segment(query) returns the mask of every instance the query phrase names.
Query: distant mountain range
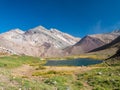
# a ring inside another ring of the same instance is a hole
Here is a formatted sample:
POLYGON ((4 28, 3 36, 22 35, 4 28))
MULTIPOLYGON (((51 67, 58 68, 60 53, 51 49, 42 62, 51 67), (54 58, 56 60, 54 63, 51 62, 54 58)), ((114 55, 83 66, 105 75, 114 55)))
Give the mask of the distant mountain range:
POLYGON ((69 47, 65 48, 65 51, 69 53, 67 54, 73 55, 77 55, 88 52, 92 50, 107 44, 111 42, 119 36, 120 36, 120 32, 118 31, 114 31, 116 32, 112 31, 114 32, 104 34, 100 34, 88 35, 84 37, 78 42, 74 45, 69 47))
POLYGON ((64 33, 56 29, 51 29, 49 30, 45 28, 42 26, 38 26, 38 27, 31 29, 27 31, 23 31, 19 29, 14 29, 4 33, 0 34, 0 52, 5 52, 13 54, 24 55, 34 56, 41 57, 59 57, 69 55, 77 55, 91 51, 101 50, 101 46, 105 47, 109 47, 103 45, 109 45, 107 44, 111 42, 115 39, 120 36, 120 30, 116 30, 110 33, 102 34, 100 34, 88 35, 83 38, 74 37, 66 33, 64 33), (100 46, 100 50, 99 48, 100 46))

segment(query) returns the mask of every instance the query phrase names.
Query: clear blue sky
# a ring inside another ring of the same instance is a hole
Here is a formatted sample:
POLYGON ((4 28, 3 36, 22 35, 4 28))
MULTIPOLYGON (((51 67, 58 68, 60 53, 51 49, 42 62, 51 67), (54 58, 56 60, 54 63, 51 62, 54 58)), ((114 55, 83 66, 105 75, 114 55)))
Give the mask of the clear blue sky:
POLYGON ((118 27, 120 27, 120 0, 0 0, 0 32, 4 32, 11 29, 15 28, 19 28, 23 30, 27 30, 36 26, 41 25, 49 29, 50 28, 56 28, 64 32, 66 32, 73 35, 73 36, 77 36, 82 37, 88 34, 100 33, 109 32, 118 27))

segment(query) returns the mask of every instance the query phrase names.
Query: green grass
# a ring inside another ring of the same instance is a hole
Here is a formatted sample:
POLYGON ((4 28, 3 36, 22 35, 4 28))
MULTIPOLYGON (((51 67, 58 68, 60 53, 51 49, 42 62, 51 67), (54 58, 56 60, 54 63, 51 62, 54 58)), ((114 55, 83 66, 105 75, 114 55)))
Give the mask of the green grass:
MULTIPOLYGON (((39 58, 32 57, 28 56, 18 56, 14 55, 12 56, 8 56, 0 57, 0 89, 2 88, 5 90, 19 90, 20 88, 23 90, 120 90, 120 64, 118 63, 111 66, 106 65, 106 63, 103 63, 95 66, 100 67, 101 68, 99 68, 85 72, 82 72, 76 71, 77 73, 72 72, 68 71, 64 71, 46 70, 46 68, 42 65, 47 61, 42 60, 39 58), (11 70, 15 68, 23 65, 24 64, 28 64, 32 66, 35 66, 35 71, 33 74, 32 78, 30 78, 26 76, 18 77, 20 76, 12 76, 11 71, 11 70), (4 81, 1 80, 4 79, 4 81), (47 71, 44 71, 45 70, 47 71), (4 78, 1 78, 2 77, 4 78)), ((93 66, 91 65, 91 67, 95 67, 93 66)))
POLYGON ((20 56, 15 55, 11 56, 8 56, 0 57, 0 67, 10 68, 14 68, 20 66, 24 64, 36 65, 42 63, 42 60, 41 62, 40 58, 33 57, 27 56, 20 56))
MULTIPOLYGON (((12 77, 11 82, 16 82, 17 83, 16 87, 14 85, 14 88, 16 88, 15 90, 18 90, 20 88, 23 90, 53 90, 53 87, 52 87, 48 85, 43 82, 29 79, 27 79, 19 77, 14 77, 16 78, 13 78, 12 77)), ((15 89, 11 89, 9 90, 13 90, 15 89)), ((4 84, 4 86, 5 86, 5 85, 4 84)))
POLYGON ((49 78, 55 76, 60 76, 71 75, 73 73, 70 71, 60 71, 50 70, 48 71, 41 71, 35 72, 31 75, 36 76, 40 76, 49 78))
POLYGON ((87 83, 88 85, 93 87, 93 90, 120 90, 120 66, 116 67, 109 67, 97 69, 87 72, 83 74, 78 74, 78 80, 82 80, 83 82, 86 81, 87 81, 87 83))
POLYGON ((56 87, 57 89, 58 90, 80 90, 83 86, 84 85, 80 82, 82 81, 78 81, 74 80, 73 76, 71 75, 61 75, 57 76, 58 75, 51 77, 45 80, 44 83, 49 85, 52 86, 56 87))

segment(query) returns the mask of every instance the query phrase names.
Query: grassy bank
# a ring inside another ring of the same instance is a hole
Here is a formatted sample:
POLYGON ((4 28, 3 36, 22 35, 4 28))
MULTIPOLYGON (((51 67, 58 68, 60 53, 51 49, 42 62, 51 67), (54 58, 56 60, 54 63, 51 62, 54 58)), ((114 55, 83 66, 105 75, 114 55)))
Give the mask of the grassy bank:
POLYGON ((89 67, 72 67, 67 66, 61 67, 47 66, 49 67, 46 67, 42 65, 46 62, 45 61, 38 58, 26 56, 18 56, 14 55, 12 56, 8 56, 0 57, 0 89, 5 90, 120 90, 120 65, 110 66, 105 65, 105 63, 101 65, 102 64, 98 65, 89 67))
POLYGON ((85 53, 87 54, 76 55, 72 56, 61 57, 47 58, 43 58, 46 60, 70 60, 82 58, 89 58, 95 60, 103 60, 107 57, 101 55, 95 54, 89 54, 85 53))
POLYGON ((28 56, 21 56, 14 55, 10 56, 6 56, 0 57, 0 67, 9 68, 15 68, 20 66, 24 64, 34 65, 41 64, 45 61, 42 61, 40 58, 28 56))

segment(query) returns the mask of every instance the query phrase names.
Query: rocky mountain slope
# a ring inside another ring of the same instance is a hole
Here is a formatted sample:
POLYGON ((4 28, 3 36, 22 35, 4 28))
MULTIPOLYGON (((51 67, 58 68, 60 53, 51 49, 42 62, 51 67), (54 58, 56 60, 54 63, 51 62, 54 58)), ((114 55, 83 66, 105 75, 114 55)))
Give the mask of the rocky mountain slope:
POLYGON ((106 43, 109 43, 119 36, 120 36, 120 30, 114 30, 113 32, 109 33, 101 34, 97 34, 91 35, 89 36, 97 38, 106 43))
POLYGON ((68 54, 77 54, 75 55, 87 52, 94 49, 95 48, 99 47, 105 44, 104 42, 97 38, 94 38, 90 36, 86 36, 79 41, 79 42, 72 46, 65 49, 66 52, 67 50, 68 54))
POLYGON ((120 48, 119 48, 116 53, 112 56, 106 59, 106 62, 108 59, 108 62, 111 58, 113 62, 115 61, 119 61, 120 63, 120 48))
POLYGON ((114 55, 111 56, 105 60, 106 64, 111 65, 109 66, 114 65, 120 66, 120 46, 119 48, 114 55))
MULTIPOLYGON (((19 29, 17 29, 11 30, 5 33, 0 34, 0 43, 1 51, 3 51, 14 54, 26 55, 35 56, 40 57, 38 56, 45 57, 58 57, 68 55, 76 55, 88 52, 104 45, 109 43, 119 36, 120 36, 120 30, 117 30, 110 33, 102 34, 98 34, 85 36, 85 37, 81 39, 79 38, 74 37, 66 33, 64 33, 56 29, 51 29, 49 30, 41 26, 37 26, 39 27, 36 27, 27 31, 23 31, 19 29)), ((108 47, 107 45, 106 47, 108 47)))
POLYGON ((76 55, 83 53, 88 52, 92 50, 102 46, 109 43, 115 39, 116 38, 120 36, 120 34, 119 29, 118 31, 114 31, 110 33, 102 34, 98 34, 90 35, 86 36, 79 41, 79 42, 72 46, 65 49, 66 52, 71 55, 75 54, 76 55))
POLYGON ((56 29, 52 29, 48 30, 45 28, 41 26, 39 26, 37 27, 27 31, 24 35, 25 35, 26 40, 31 41, 33 41, 31 43, 32 45, 36 45, 39 46, 45 42, 50 43, 54 45, 54 47, 58 48, 62 49, 60 48, 65 48, 65 47, 73 45, 80 40, 80 38, 76 38, 72 36, 65 33, 61 32, 56 29))
POLYGON ((103 46, 90 51, 91 52, 99 51, 112 48, 116 48, 119 49, 120 47, 120 36, 118 37, 111 42, 103 46))
POLYGON ((41 26, 38 26, 38 27, 31 29, 25 32, 19 29, 9 30, 11 31, 1 34, 0 35, 0 47, 8 49, 8 50, 12 51, 17 54, 27 55, 34 56, 52 57, 62 56, 63 55, 63 51, 61 49, 66 47, 69 46, 73 45, 80 40, 80 38, 76 38, 68 34, 64 33, 61 32, 55 29, 48 30, 45 28, 41 26))
POLYGON ((105 55, 105 60, 106 58, 110 59, 108 58, 114 58, 114 55, 115 57, 117 53, 119 56, 120 44, 120 36, 118 37, 110 43, 102 46, 91 51, 89 53, 95 54, 101 56, 101 55, 105 55), (111 57, 111 56, 112 56, 113 57, 111 57))

